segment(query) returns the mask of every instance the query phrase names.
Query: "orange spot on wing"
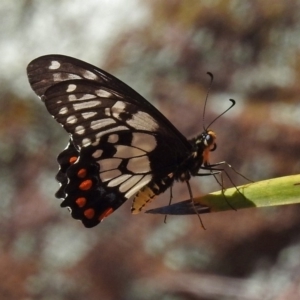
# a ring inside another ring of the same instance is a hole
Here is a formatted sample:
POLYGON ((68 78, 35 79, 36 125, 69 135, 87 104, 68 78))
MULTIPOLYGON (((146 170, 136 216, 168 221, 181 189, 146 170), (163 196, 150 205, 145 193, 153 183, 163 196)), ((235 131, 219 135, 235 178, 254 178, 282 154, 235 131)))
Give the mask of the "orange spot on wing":
POLYGON ((78 206, 78 207, 82 207, 85 206, 85 205, 87 201, 85 197, 80 197, 75 200, 77 201, 75 201, 78 206))
POLYGON ((86 169, 80 169, 77 174, 77 175, 79 178, 83 178, 86 177, 87 171, 86 169))
POLYGON ((72 164, 76 161, 78 157, 74 156, 72 156, 72 158, 71 156, 69 160, 70 164, 72 164))
POLYGON ((93 185, 92 180, 84 180, 79 186, 80 189, 83 190, 89 190, 92 186, 93 185))
POLYGON ((107 209, 100 215, 98 219, 99 219, 100 222, 105 218, 109 216, 114 211, 113 208, 109 208, 107 209))
POLYGON ((92 219, 94 217, 95 213, 94 209, 90 208, 88 210, 87 208, 84 212, 84 216, 88 219, 92 219))

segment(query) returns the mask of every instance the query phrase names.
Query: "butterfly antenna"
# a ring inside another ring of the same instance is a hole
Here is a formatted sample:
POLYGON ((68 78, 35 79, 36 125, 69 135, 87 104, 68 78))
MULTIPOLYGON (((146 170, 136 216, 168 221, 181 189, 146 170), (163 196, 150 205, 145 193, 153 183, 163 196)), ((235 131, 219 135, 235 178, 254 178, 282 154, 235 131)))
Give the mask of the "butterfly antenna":
POLYGON ((204 105, 203 114, 203 118, 202 116, 203 122, 203 128, 204 132, 206 130, 205 127, 205 115, 207 103, 209 94, 212 86, 213 80, 214 78, 212 73, 211 72, 207 72, 207 73, 210 77, 210 82, 206 96, 204 105))
POLYGON ((227 112, 234 106, 235 106, 236 102, 235 100, 231 99, 228 100, 232 102, 229 108, 228 108, 222 113, 213 120, 206 128, 209 128, 213 123, 227 112))

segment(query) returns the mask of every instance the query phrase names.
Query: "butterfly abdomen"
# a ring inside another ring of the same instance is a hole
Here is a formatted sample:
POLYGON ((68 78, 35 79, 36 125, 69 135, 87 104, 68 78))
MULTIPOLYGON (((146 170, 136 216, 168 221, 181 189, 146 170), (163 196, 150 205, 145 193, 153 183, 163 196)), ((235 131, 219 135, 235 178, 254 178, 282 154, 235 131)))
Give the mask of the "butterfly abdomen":
POLYGON ((134 198, 131 210, 132 213, 135 214, 139 213, 144 207, 146 205, 151 202, 154 198, 160 194, 165 192, 167 189, 171 187, 174 181, 174 178, 172 173, 166 177, 162 179, 158 179, 155 181, 153 181, 148 184, 139 191, 134 198))

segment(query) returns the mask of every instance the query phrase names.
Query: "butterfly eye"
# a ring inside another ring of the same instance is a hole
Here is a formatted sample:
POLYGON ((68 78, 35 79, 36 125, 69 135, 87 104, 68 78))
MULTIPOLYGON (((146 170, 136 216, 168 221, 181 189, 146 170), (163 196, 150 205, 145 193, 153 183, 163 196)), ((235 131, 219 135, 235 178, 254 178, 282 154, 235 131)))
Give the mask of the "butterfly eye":
POLYGON ((203 142, 206 147, 214 146, 209 150, 212 151, 216 150, 217 146, 215 142, 214 143, 215 139, 215 134, 211 131, 208 133, 203 134, 203 142))
POLYGON ((206 147, 207 147, 211 144, 212 140, 212 138, 210 134, 206 133, 204 133, 203 136, 203 142, 206 147))

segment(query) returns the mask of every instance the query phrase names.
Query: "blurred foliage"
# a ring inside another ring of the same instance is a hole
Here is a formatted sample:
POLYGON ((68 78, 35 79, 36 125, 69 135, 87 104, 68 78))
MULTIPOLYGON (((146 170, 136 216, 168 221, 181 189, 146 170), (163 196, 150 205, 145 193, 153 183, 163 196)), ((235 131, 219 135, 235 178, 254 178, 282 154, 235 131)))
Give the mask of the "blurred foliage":
MULTIPOLYGON (((6 0, 0 5, 0 13, 3 25, 0 31, 2 57, 0 110, 0 170, 1 174, 0 229, 0 294, 3 299, 231 299, 299 299, 300 247, 299 205, 268 209, 252 209, 212 214, 203 218, 207 230, 203 232, 196 217, 171 217, 165 225, 160 217, 141 214, 134 217, 130 215, 130 202, 126 204, 96 228, 88 230, 69 216, 67 210, 59 208, 60 201, 53 197, 58 186, 54 179, 57 167, 55 157, 68 142, 68 135, 52 119, 30 90, 25 73, 26 64, 37 56, 53 52, 74 56, 99 66, 121 78, 151 101, 187 136, 194 136, 229 106, 229 98, 235 99, 237 103, 235 107, 212 125, 217 134, 218 149, 212 154, 212 162, 226 160, 247 177, 257 180, 299 173, 300 125, 299 78, 300 0, 276 1, 173 0, 133 2, 130 12, 122 13, 123 3, 111 10, 106 9, 103 1, 86 1, 84 8, 81 1, 41 2, 36 0, 15 2, 6 0), (202 118, 203 103, 209 86, 208 70, 215 76, 206 111, 204 125, 202 118), (114 15, 117 35, 107 29, 100 19, 106 15, 114 15), (100 39, 102 35, 115 37, 106 44, 100 39), (137 25, 126 25, 126 21, 138 20, 137 25)), ((193 179, 193 194, 198 195, 218 189, 218 185, 210 178, 193 179)), ((175 200, 185 200, 188 194, 184 185, 178 183, 174 189, 175 200)), ((168 192, 155 201, 154 206, 161 206, 168 202, 168 192)), ((241 178, 230 173, 233 183, 241 184, 241 178)))

